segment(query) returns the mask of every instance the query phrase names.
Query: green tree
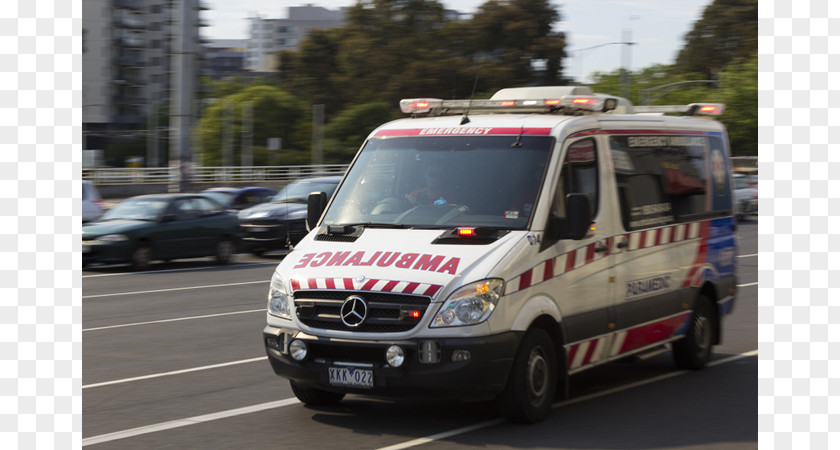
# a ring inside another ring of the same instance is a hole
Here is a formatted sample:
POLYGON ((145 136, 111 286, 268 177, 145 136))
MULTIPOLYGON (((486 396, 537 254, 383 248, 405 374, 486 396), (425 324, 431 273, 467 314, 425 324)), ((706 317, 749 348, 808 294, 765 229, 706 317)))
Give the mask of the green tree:
POLYGON ((325 141, 325 160, 332 163, 349 163, 362 143, 373 129, 386 122, 403 116, 397 108, 385 102, 374 102, 350 107, 341 112, 324 129, 325 141))
POLYGON ((197 137, 202 147, 196 151, 202 152, 204 165, 215 166, 224 164, 223 150, 227 140, 231 145, 231 164, 240 165, 242 150, 242 135, 250 130, 253 149, 253 165, 286 164, 295 164, 308 161, 309 156, 311 132, 310 121, 311 113, 298 98, 278 88, 269 86, 252 86, 233 94, 218 99, 205 109, 204 114, 197 127, 197 137), (273 157, 267 147, 268 138, 282 138, 283 150, 278 157, 273 157), (244 120, 243 109, 248 104, 251 111, 251 126, 244 120))
POLYGON ((492 86, 494 90, 503 87, 531 84, 553 85, 562 84, 562 61, 565 56, 565 34, 552 32, 552 25, 561 19, 560 13, 546 0, 490 0, 482 5, 467 25, 470 45, 466 48, 474 59, 481 61, 491 61, 507 72, 506 80, 497 80, 504 84, 492 86), (546 70, 537 70, 531 65, 535 61, 544 61, 546 70))
POLYGON ((757 51, 758 39, 758 0, 714 0, 704 11, 702 18, 695 23, 693 28, 685 37, 685 46, 680 50, 673 69, 678 73, 695 72, 711 78, 732 61, 738 58, 746 58, 757 51))
POLYGON ((732 154, 739 156, 756 156, 758 152, 758 91, 757 87, 758 65, 757 52, 748 58, 736 59, 724 68, 720 75, 720 85, 718 101, 726 104, 724 113, 720 119, 727 127, 732 154))

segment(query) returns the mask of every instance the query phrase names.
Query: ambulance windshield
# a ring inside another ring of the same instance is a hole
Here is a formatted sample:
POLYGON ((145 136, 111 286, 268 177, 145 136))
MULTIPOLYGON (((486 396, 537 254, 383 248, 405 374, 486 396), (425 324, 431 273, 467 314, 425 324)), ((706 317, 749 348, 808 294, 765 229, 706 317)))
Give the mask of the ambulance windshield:
POLYGON ((323 225, 367 224, 371 226, 419 228, 485 227, 514 230, 527 228, 538 196, 554 139, 548 136, 469 136, 445 136, 439 137, 411 136, 370 140, 359 155, 325 215, 323 225))

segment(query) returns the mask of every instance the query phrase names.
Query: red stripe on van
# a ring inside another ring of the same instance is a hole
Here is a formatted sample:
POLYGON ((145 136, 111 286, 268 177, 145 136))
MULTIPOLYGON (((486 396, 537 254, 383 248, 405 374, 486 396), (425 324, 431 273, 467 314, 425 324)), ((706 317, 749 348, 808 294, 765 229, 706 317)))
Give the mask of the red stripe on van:
POLYGON ((434 297, 439 290, 441 289, 441 285, 432 285, 428 288, 427 288, 423 294, 430 297, 434 297))
POLYGON ((675 332, 690 317, 691 311, 686 311, 678 315, 656 322, 644 325, 628 330, 625 340, 621 348, 619 353, 623 353, 647 346, 667 339, 673 336, 675 332))
POLYGON ((530 269, 520 275, 519 290, 522 290, 527 288, 531 286, 532 274, 533 269, 530 269))
POLYGON ((575 265, 577 249, 576 249, 567 253, 566 257, 567 256, 565 268, 565 272, 569 272, 574 269, 575 265))

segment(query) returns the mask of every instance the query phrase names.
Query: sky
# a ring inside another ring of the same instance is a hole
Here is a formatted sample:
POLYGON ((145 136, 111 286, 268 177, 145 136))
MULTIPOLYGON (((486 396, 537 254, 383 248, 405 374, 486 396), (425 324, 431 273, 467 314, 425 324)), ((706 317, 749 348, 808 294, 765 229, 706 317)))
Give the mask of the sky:
MULTIPOLYGON (((555 24, 555 29, 567 33, 567 52, 570 56, 565 60, 566 74, 580 81, 588 81, 592 72, 611 72, 623 66, 635 71, 656 64, 672 64, 684 42, 684 36, 702 16, 703 10, 714 0, 552 0, 552 4, 560 10, 562 21, 555 24), (633 42, 635 45, 624 45, 620 42, 633 42)), ((248 25, 247 18, 258 15, 267 19, 287 18, 287 7, 309 4, 335 10, 341 7, 354 5, 357 0, 201 0, 211 9, 202 13, 202 18, 210 25, 202 30, 203 36, 210 39, 243 39, 247 37, 248 25)), ((446 8, 468 13, 475 12, 486 0, 439 0, 446 8)))

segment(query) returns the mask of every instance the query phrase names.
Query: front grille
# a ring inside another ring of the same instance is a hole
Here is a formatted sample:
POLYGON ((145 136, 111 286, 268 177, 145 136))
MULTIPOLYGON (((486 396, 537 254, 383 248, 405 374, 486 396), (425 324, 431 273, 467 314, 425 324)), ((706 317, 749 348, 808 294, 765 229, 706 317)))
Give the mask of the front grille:
POLYGON ((315 240, 319 241, 342 242, 355 242, 358 238, 358 236, 339 235, 323 234, 319 234, 315 236, 315 240))
POLYGON ((295 296, 295 307, 297 316, 300 321, 310 327, 322 329, 378 333, 392 333, 409 331, 419 323, 429 306, 431 299, 427 296, 406 295, 389 293, 373 293, 369 292, 359 293, 351 291, 334 291, 296 291, 295 296), (363 298, 367 305, 367 317, 363 323, 357 327, 349 327, 341 321, 341 308, 345 300, 352 295, 363 298), (420 311, 420 318, 410 318, 409 311, 420 311))

